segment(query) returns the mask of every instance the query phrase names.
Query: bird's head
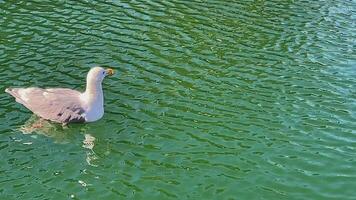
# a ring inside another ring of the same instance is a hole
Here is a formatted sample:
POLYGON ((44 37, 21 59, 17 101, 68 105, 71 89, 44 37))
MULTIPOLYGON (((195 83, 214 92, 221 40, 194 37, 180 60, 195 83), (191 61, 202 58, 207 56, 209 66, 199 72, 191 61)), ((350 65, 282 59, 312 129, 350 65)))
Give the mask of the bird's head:
POLYGON ((98 67, 94 67, 89 70, 87 77, 87 81, 101 82, 99 83, 101 83, 106 76, 112 76, 114 74, 114 70, 111 68, 106 68, 99 66, 98 67))

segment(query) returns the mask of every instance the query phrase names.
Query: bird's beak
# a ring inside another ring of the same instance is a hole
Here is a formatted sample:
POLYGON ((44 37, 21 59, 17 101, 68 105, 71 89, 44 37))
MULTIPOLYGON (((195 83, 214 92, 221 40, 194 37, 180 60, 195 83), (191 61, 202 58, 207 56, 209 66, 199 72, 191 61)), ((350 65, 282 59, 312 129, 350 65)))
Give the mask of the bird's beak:
POLYGON ((106 73, 108 76, 112 76, 114 74, 114 70, 110 68, 108 68, 106 69, 106 73))

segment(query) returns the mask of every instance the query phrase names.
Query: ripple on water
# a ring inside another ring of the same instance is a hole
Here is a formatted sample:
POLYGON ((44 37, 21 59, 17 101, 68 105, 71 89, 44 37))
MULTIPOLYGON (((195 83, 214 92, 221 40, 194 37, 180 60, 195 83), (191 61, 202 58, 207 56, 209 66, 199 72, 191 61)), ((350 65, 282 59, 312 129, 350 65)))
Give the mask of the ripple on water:
POLYGON ((0 94, 0 153, 4 159, 0 159, 1 186, 0 193, 7 199, 43 198, 50 195, 54 198, 143 198, 147 199, 206 198, 232 199, 239 198, 294 199, 317 198, 353 199, 354 188, 355 100, 354 14, 355 3, 351 1, 318 2, 314 1, 291 1, 191 2, 175 0, 167 2, 138 1, 120 2, 0 2, 0 12, 6 14, 0 20, 0 61, 1 91, 10 86, 69 87, 82 90, 86 71, 95 64, 113 65, 117 68, 118 76, 104 82, 107 115, 100 121, 93 124, 70 126, 67 130, 56 127, 43 134, 39 131, 24 136, 18 129, 26 123, 31 114, 5 94, 0 94), (95 145, 85 140, 94 137, 95 145))

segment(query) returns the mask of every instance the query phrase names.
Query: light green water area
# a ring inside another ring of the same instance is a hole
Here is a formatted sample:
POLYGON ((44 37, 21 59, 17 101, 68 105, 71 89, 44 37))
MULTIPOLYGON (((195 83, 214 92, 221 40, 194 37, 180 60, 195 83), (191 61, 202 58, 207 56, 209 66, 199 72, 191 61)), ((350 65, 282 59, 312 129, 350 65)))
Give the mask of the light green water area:
POLYGON ((39 1, 0 1, 0 128, 0 199, 251 199, 355 199, 356 173, 356 0, 306 0, 182 1, 39 1), (35 126, 37 119, 4 91, 6 87, 67 87, 83 91, 87 70, 96 65, 111 65, 117 71, 116 76, 104 79, 105 115, 100 121, 86 124, 74 124, 67 127, 47 122, 41 127, 35 126))

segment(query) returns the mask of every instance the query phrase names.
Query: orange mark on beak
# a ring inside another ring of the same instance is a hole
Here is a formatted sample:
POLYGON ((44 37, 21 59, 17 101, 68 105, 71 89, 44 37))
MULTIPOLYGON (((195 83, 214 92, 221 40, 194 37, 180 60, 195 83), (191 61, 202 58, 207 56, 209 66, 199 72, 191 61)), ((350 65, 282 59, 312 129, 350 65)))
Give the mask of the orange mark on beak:
POLYGON ((112 76, 114 74, 114 70, 110 68, 108 68, 106 69, 106 73, 108 76, 112 76))

